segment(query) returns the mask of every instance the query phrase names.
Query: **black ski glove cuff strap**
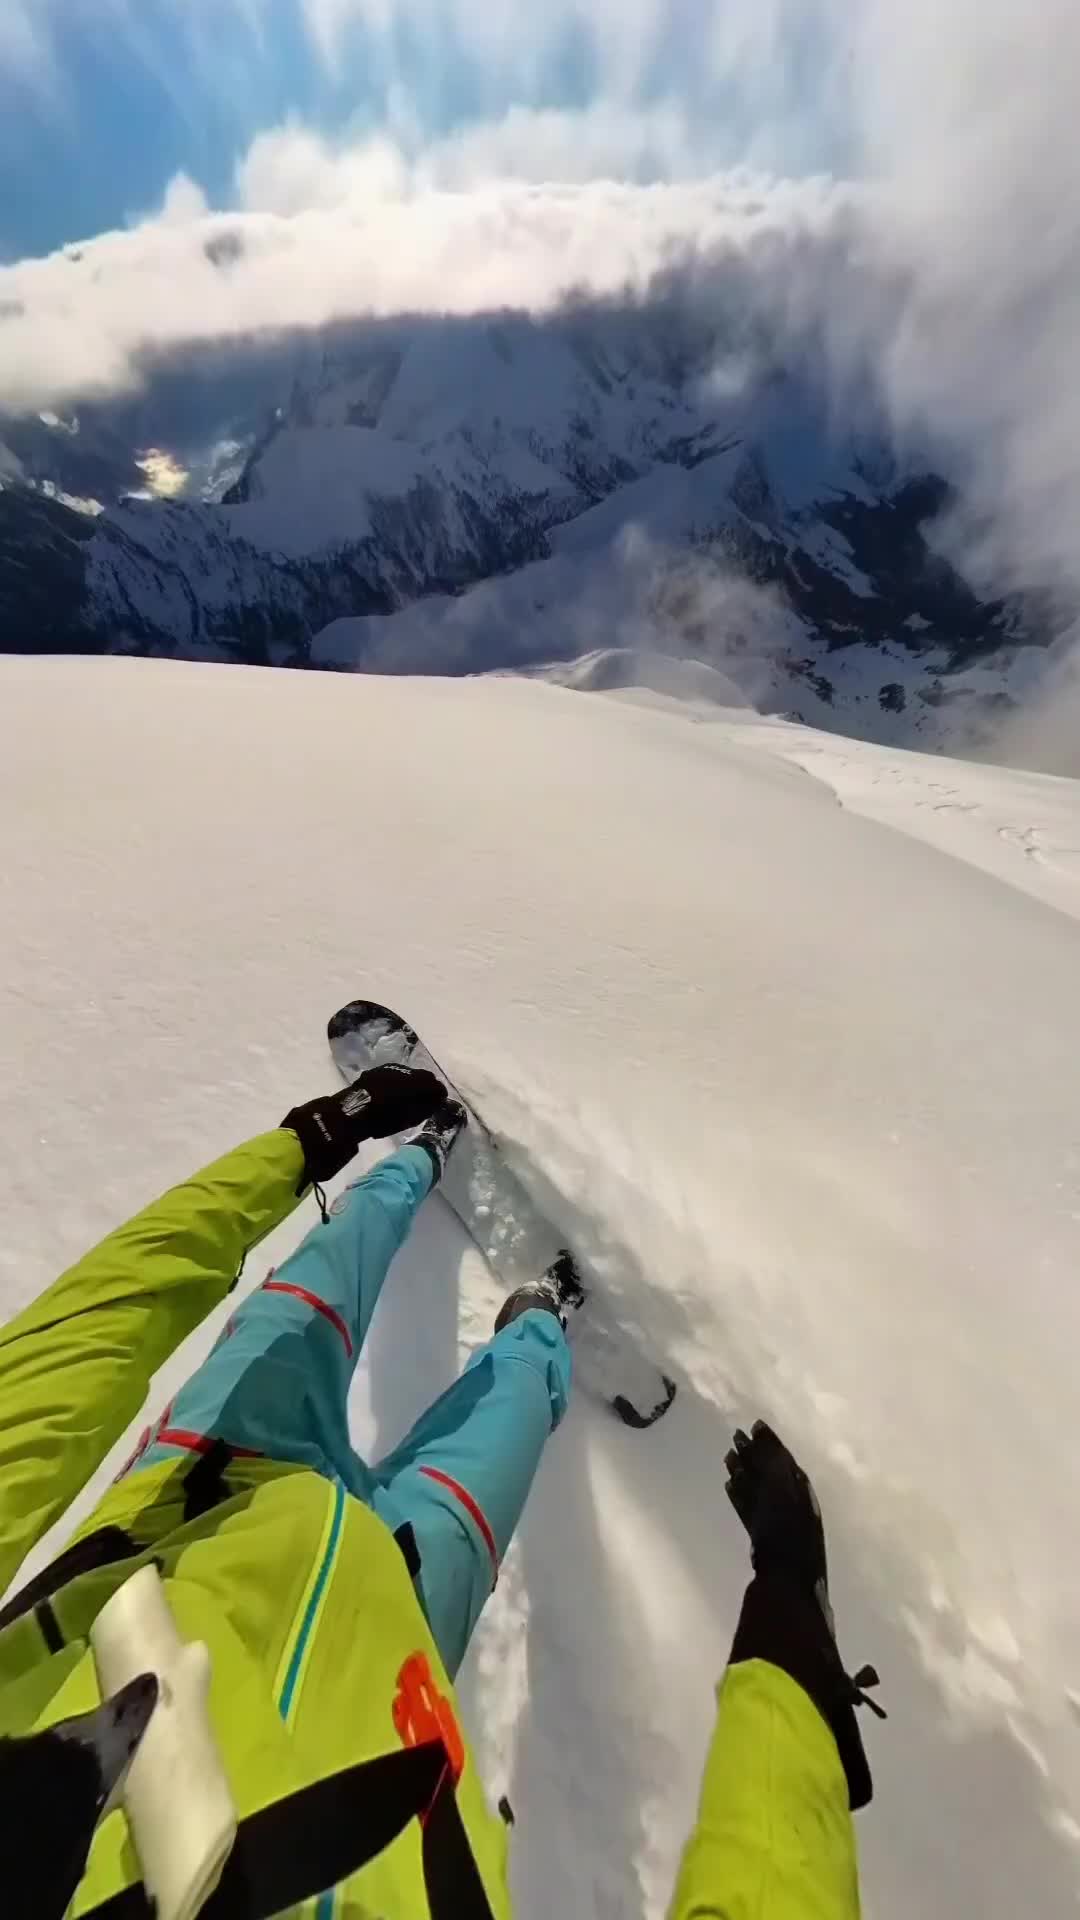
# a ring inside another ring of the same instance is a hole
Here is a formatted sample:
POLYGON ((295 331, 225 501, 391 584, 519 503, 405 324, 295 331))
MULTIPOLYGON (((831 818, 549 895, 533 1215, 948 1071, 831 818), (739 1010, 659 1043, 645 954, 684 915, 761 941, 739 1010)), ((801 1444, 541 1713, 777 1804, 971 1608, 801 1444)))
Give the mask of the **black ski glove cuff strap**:
POLYGON ((305 1160, 305 1176, 296 1191, 302 1192, 308 1185, 327 1182, 353 1160, 358 1150, 359 1141, 356 1120, 343 1114, 340 1094, 313 1101, 290 1111, 281 1123, 283 1129, 292 1130, 299 1138, 305 1160))
MULTIPOLYGON (((872 1778, 854 1711, 860 1689, 845 1672, 836 1646, 815 1597, 801 1584, 777 1574, 756 1576, 747 1589, 730 1659, 732 1665, 759 1658, 783 1670, 807 1693, 834 1735, 847 1779, 851 1811, 856 1812, 870 1803, 873 1791, 872 1778)), ((867 1675, 859 1675, 865 1685, 870 1683, 867 1675)))

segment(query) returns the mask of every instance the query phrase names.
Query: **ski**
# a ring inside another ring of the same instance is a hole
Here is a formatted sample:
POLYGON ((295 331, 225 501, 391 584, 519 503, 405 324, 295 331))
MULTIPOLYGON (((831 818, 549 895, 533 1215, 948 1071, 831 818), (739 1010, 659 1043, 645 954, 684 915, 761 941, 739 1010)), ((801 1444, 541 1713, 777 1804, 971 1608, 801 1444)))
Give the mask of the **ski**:
POLYGON ((676 1384, 605 1321, 602 1296, 553 1225, 538 1208, 505 1157, 495 1136, 414 1030, 397 1012, 373 1002, 358 1000, 342 1008, 328 1023, 328 1038, 335 1066, 347 1084, 374 1065, 393 1064, 424 1068, 436 1074, 468 1112, 470 1123, 451 1155, 438 1194, 455 1215, 507 1291, 545 1274, 555 1279, 572 1320, 575 1370, 582 1385, 602 1398, 627 1427, 644 1431, 666 1415, 676 1397, 676 1384))

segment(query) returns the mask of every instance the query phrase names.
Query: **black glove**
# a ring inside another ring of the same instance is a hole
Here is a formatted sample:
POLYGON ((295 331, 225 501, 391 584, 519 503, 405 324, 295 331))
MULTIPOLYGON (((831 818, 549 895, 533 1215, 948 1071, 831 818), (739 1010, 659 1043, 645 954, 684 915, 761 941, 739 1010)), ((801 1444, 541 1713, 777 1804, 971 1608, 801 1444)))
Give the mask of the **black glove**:
POLYGON ((5 1904, 10 1913, 33 1914, 37 1920, 64 1920, 83 1876, 97 1825, 115 1798, 152 1717, 161 1687, 152 1673, 135 1678, 95 1710, 24 1737, 0 1737, 0 1794, 4 1810, 4 1858, 5 1904))
POLYGON ((739 1429, 725 1463, 729 1477, 726 1492, 750 1537, 755 1578, 748 1587, 731 1655, 732 1664, 760 1658, 786 1671, 812 1699, 834 1733, 847 1778, 852 1812, 870 1803, 872 1780, 853 1708, 866 1703, 882 1719, 885 1712, 865 1696, 864 1688, 878 1684, 873 1668, 864 1668, 852 1679, 847 1675, 837 1647, 835 1625, 829 1594, 825 1537, 820 1507, 809 1478, 771 1428, 759 1420, 749 1436, 739 1429))
POLYGON ((447 1097, 446 1087, 432 1072, 392 1064, 370 1068, 349 1087, 291 1110, 280 1124, 296 1133, 304 1150, 306 1172, 301 1187, 330 1179, 353 1159, 362 1141, 397 1134, 425 1122, 447 1097))
POLYGON ((751 1539, 753 1565, 757 1573, 783 1573, 812 1590, 832 1620, 828 1601, 826 1545, 820 1508, 810 1480, 771 1428, 758 1420, 749 1435, 738 1429, 725 1463, 729 1477, 726 1492, 751 1539))

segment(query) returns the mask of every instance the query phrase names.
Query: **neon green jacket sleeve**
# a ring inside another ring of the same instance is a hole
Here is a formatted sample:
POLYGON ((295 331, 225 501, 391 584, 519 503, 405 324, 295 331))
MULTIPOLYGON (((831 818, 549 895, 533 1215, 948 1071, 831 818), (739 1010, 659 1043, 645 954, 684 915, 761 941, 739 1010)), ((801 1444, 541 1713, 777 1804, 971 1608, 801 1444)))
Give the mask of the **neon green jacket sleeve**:
POLYGON ((67 1508, 142 1406, 154 1371, 230 1290, 244 1256, 293 1210, 304 1171, 304 1155, 294 1132, 279 1129, 252 1140, 172 1190, 102 1242, 0 1333, 0 1594, 8 1586, 26 1554, 67 1508))
POLYGON ((706 1768, 698 1824, 685 1852, 669 1920, 857 1920, 860 1911, 855 1840, 846 1778, 833 1735, 809 1697, 786 1673, 764 1661, 752 1660, 729 1667, 718 1689, 719 1716, 706 1768))

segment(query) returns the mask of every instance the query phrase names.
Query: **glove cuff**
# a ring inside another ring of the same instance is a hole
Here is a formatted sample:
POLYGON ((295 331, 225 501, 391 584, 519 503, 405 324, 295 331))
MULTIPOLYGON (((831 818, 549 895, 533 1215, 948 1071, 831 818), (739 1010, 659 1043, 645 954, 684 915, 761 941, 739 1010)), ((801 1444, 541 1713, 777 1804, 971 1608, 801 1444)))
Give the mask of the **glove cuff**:
POLYGON ((809 1696, 834 1735, 847 1781, 851 1811, 856 1812, 870 1803, 873 1792, 872 1778, 854 1709, 861 1696, 858 1684, 846 1675, 836 1644, 818 1601, 809 1589, 782 1574, 758 1574, 748 1586, 730 1657, 730 1665, 760 1658, 787 1673, 809 1696))
POLYGON ((280 1124, 283 1129, 292 1130, 299 1138, 305 1160, 305 1176, 298 1191, 311 1184, 322 1184, 332 1178, 355 1158, 361 1140, 369 1137, 362 1118, 371 1104, 370 1097, 357 1085, 315 1100, 291 1110, 280 1124))

